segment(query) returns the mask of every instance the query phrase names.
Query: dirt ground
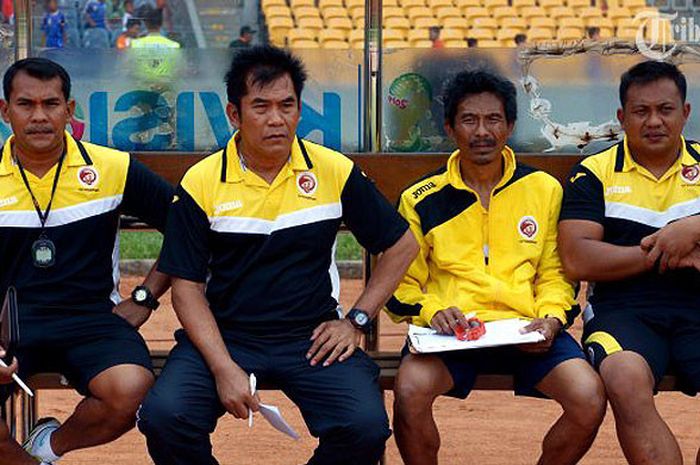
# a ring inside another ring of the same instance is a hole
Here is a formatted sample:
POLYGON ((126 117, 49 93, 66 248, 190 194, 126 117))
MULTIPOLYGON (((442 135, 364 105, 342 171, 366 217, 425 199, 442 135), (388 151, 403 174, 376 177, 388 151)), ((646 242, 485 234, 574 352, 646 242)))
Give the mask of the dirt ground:
MULTIPOLYGON (((552 401, 518 398, 507 392, 480 392, 476 391, 465 401, 443 398, 436 401, 435 416, 442 435, 440 463, 444 465, 470 464, 491 465, 536 464, 541 438, 560 413, 558 405, 552 401)), ((265 391, 260 395, 264 402, 279 406, 285 416, 302 437, 299 441, 294 441, 272 429, 261 417, 257 418, 253 429, 249 430, 246 423, 229 416, 223 417, 213 437, 216 456, 222 465, 244 464, 285 465, 305 463, 317 443, 308 433, 298 410, 281 392, 265 391)), ((686 463, 694 463, 695 453, 700 442, 700 430, 698 423, 700 405, 689 397, 676 393, 664 393, 657 396, 657 403, 663 415, 680 441, 686 463)), ((107 446, 71 453, 61 460, 61 465, 85 465, 99 463, 138 465, 150 464, 143 437, 135 430, 107 446)), ((626 463, 615 438, 613 415, 609 412, 591 450, 581 463, 588 465, 609 465, 626 463)), ((178 325, 167 294, 160 308, 142 330, 151 348, 166 348, 172 345, 172 333, 178 325)), ((71 412, 80 397, 67 391, 41 392, 40 416, 50 415, 64 420, 71 412)), ((382 316, 380 350, 397 350, 403 345, 405 326, 396 325, 382 316)), ((361 280, 342 281, 341 304, 348 309, 361 290, 361 280)), ((387 444, 387 463, 392 465, 402 463, 393 437, 387 444)), ((138 278, 125 278, 122 283, 122 293, 126 294, 138 282, 138 278)), ((387 393, 386 402, 391 418, 392 394, 387 393)), ((579 336, 580 327, 573 330, 579 336)))

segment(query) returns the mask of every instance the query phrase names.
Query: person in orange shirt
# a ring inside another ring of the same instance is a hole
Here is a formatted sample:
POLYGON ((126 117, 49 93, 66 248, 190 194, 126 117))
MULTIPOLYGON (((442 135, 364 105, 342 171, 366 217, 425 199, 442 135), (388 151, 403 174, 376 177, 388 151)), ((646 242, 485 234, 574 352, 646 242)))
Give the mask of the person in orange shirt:
POLYGON ((122 49, 129 48, 131 44, 131 39, 136 38, 140 35, 141 25, 140 20, 132 18, 128 20, 126 26, 126 30, 121 34, 118 37, 115 45, 117 49, 122 49))

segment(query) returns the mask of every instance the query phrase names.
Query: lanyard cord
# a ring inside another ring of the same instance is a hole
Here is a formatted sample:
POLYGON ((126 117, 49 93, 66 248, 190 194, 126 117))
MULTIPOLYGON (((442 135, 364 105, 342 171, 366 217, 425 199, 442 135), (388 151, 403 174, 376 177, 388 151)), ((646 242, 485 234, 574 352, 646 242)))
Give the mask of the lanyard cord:
POLYGON ((30 195, 41 224, 41 230, 43 231, 47 222, 57 187, 63 162, 66 154, 65 148, 59 160, 54 177, 50 198, 45 212, 42 212, 41 208, 31 188, 23 167, 18 157, 15 157, 22 179, 30 195))

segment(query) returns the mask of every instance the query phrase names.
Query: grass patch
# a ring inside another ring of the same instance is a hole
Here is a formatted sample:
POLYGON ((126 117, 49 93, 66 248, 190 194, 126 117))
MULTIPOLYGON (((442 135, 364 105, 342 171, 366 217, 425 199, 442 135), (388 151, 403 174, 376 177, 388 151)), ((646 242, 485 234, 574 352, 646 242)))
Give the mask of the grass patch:
MULTIPOLYGON (((123 259, 156 259, 162 245, 163 236, 159 232, 141 231, 120 231, 120 257, 123 259)), ((338 242, 336 252, 336 260, 362 260, 362 249, 355 239, 353 235, 347 232, 341 232, 338 236, 338 242)))

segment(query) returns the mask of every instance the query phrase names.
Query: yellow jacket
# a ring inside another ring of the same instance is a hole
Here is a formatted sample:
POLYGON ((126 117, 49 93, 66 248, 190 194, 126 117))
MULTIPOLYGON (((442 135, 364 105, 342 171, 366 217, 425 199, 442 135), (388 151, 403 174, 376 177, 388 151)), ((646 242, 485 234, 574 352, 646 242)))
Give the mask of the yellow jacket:
POLYGON ((572 284, 565 279, 557 248, 557 224, 562 198, 562 188, 556 179, 542 171, 516 164, 515 155, 507 146, 503 151, 504 175, 491 194, 489 211, 483 208, 476 192, 466 186, 461 177, 459 166, 459 150, 451 155, 446 166, 416 182, 402 193, 398 210, 407 219, 420 247, 420 251, 385 308, 394 321, 407 321, 426 327, 439 310, 454 306, 466 313, 474 311, 484 322, 515 317, 529 319, 553 315, 567 325, 578 314, 578 307, 573 311, 574 293, 572 284))

